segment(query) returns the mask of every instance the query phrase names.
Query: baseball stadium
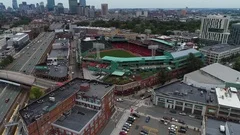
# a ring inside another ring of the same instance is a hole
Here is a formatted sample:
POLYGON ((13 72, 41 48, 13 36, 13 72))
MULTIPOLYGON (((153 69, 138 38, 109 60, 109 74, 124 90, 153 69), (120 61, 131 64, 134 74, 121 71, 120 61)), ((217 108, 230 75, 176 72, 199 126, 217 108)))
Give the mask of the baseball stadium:
POLYGON ((174 77, 184 74, 187 63, 187 59, 190 53, 203 60, 203 56, 200 52, 196 50, 191 48, 182 50, 179 51, 177 46, 174 43, 166 41, 153 38, 149 38, 148 41, 143 42, 138 40, 128 40, 123 37, 113 37, 107 40, 82 41, 78 46, 78 51, 79 63, 81 62, 82 68, 93 72, 97 77, 96 79, 104 82, 109 83, 116 84, 116 88, 115 93, 119 95, 127 95, 132 94, 141 89, 149 87, 158 84, 161 79, 159 74, 161 69, 168 72, 169 77, 174 77))

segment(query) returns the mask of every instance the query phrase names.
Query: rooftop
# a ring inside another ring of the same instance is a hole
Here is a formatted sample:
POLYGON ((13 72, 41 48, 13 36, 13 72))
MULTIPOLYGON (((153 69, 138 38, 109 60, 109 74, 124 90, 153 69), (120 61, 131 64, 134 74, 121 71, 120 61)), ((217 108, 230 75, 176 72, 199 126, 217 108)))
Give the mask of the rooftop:
POLYGON ((226 124, 228 127, 230 135, 238 135, 240 132, 240 127, 239 129, 240 125, 240 124, 235 123, 231 122, 226 122, 226 124))
POLYGON ((240 103, 238 95, 233 91, 238 91, 234 88, 230 87, 230 88, 225 90, 225 89, 220 88, 216 88, 216 92, 218 104, 220 105, 227 106, 235 108, 240 108, 240 103))
POLYGON ((174 44, 170 42, 168 42, 164 40, 157 39, 153 38, 150 38, 149 40, 161 43, 172 47, 174 46, 174 44))
POLYGON ((171 54, 174 59, 177 58, 185 57, 189 55, 190 53, 197 54, 195 53, 200 53, 200 52, 194 49, 189 49, 185 50, 176 52, 172 52, 171 54))
POLYGON ((202 48, 199 49, 202 50, 203 50, 215 52, 219 53, 231 50, 232 49, 239 48, 239 46, 237 46, 226 44, 215 44, 217 45, 207 46, 206 46, 202 48))
POLYGON ((68 56, 68 49, 54 49, 53 51, 52 49, 48 57, 51 58, 61 58, 59 59, 63 58, 67 58, 68 56))
POLYGON ((113 86, 109 84, 99 82, 92 80, 93 81, 77 78, 76 78, 71 81, 56 89, 48 93, 36 101, 33 102, 25 107, 19 111, 19 113, 23 119, 27 126, 33 122, 37 119, 39 118, 46 113, 50 112, 52 110, 57 106, 63 101, 67 99, 72 95, 78 93, 76 92, 81 91, 80 86, 82 84, 86 84, 86 83, 90 85, 90 87, 88 91, 84 92, 86 96, 96 96, 100 98, 102 98, 107 92, 111 90, 113 86), (55 99, 55 101, 50 101, 50 98, 48 97, 54 97, 55 99))
POLYGON ((55 126, 59 126, 67 128, 73 130, 77 132, 80 132, 83 127, 97 114, 97 111, 88 109, 86 108, 75 106, 71 109, 71 114, 67 116, 63 116, 59 119, 56 121, 55 121, 53 125, 55 126))
POLYGON ((211 93, 210 92, 203 89, 197 88, 190 85, 188 85, 182 82, 177 81, 177 82, 172 83, 162 87, 158 88, 157 88, 154 90, 156 94, 162 94, 168 96, 169 96, 183 100, 193 101, 205 104, 215 104, 217 103, 216 99, 216 95, 211 93), (209 101, 212 100, 212 102, 209 101))
POLYGON ((239 79, 240 75, 240 72, 237 71, 233 69, 226 66, 222 65, 218 63, 214 63, 214 64, 209 65, 200 69, 202 71, 216 78, 225 82, 239 82, 240 80, 239 81, 240 77, 239 79))
POLYGON ((56 77, 61 78, 66 77, 68 74, 68 67, 65 65, 61 65, 56 67, 54 66, 48 66, 49 70, 48 75, 52 77, 56 77))

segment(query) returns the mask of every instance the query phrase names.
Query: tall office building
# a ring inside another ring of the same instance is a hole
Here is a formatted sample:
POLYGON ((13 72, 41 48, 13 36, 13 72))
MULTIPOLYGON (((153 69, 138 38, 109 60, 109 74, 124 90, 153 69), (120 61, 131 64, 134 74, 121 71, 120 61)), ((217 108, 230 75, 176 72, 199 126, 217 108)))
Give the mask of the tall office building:
POLYGON ((12 0, 12 8, 16 10, 18 7, 17 0, 12 0))
POLYGON ((220 43, 222 44, 227 43, 229 34, 228 32, 228 28, 230 19, 231 18, 227 16, 215 15, 209 15, 206 17, 202 18, 201 28, 200 33, 200 39, 204 42, 213 44, 220 43))
POLYGON ((69 12, 73 14, 76 14, 77 12, 78 3, 77 0, 69 0, 69 12))
POLYGON ((48 11, 53 11, 54 9, 55 4, 55 0, 47 0, 47 5, 48 11))
POLYGON ((229 42, 227 43, 234 45, 240 45, 240 23, 235 23, 234 25, 233 23, 230 29, 230 31, 229 42))
POLYGON ((39 8, 40 12, 44 12, 45 11, 44 2, 40 2, 40 7, 39 8))
POLYGON ((106 16, 108 13, 108 4, 101 4, 101 14, 102 16, 106 16))
POLYGON ((81 0, 79 1, 80 5, 80 6, 84 6, 85 8, 86 4, 86 0, 81 0))

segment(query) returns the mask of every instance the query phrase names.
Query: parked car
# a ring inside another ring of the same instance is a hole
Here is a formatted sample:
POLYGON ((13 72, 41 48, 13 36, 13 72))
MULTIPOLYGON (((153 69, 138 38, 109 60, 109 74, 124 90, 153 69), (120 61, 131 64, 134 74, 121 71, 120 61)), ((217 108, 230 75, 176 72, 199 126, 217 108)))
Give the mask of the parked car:
POLYGON ((124 124, 127 125, 130 127, 133 125, 127 122, 124 124))
POLYGON ((124 127, 121 129, 128 132, 130 130, 128 128, 124 127))
POLYGON ((148 133, 148 131, 147 131, 143 129, 143 130, 140 131, 140 134, 143 135, 147 135, 148 133))
POLYGON ((123 102, 123 99, 121 98, 117 98, 116 101, 119 102, 123 102))
POLYGON ((178 122, 178 120, 172 117, 171 120, 177 122, 178 122))
POLYGON ((121 135, 127 135, 127 132, 123 131, 122 131, 118 134, 121 135))
POLYGON ((135 122, 133 121, 127 120, 126 122, 130 124, 133 124, 135 122))
POLYGON ((182 120, 178 120, 179 123, 184 124, 186 123, 182 120))
POLYGON ((125 127, 129 129, 130 129, 131 126, 127 124, 124 124, 123 127, 125 127))
POLYGON ((133 113, 130 115, 136 118, 140 118, 140 116, 138 114, 134 113, 133 113))
POLYGON ((189 117, 194 118, 195 118, 195 115, 191 115, 193 114, 189 115, 189 117))
POLYGON ((180 112, 179 115, 187 116, 185 115, 188 115, 184 112, 180 112))
POLYGON ((150 117, 149 116, 145 118, 147 119, 145 121, 147 124, 150 120, 150 117))
POLYGON ((127 117, 130 118, 131 118, 135 120, 136 118, 132 116, 127 117))
POLYGON ((172 113, 176 114, 177 113, 176 110, 170 110, 170 113, 172 113))
POLYGON ((186 133, 187 131, 187 129, 183 127, 179 127, 181 128, 177 131, 181 133, 186 133))

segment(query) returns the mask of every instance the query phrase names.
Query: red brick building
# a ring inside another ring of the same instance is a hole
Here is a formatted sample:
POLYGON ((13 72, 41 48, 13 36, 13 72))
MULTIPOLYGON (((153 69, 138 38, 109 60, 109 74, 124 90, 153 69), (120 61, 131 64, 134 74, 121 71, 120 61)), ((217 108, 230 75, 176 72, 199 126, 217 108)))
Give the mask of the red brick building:
POLYGON ((23 128, 26 134, 33 135, 53 135, 51 134, 60 135, 94 135, 99 133, 104 127, 110 118, 114 111, 114 86, 109 84, 101 83, 100 82, 87 80, 77 78, 62 86, 40 98, 39 100, 32 103, 28 105, 24 108, 19 111, 23 128))

